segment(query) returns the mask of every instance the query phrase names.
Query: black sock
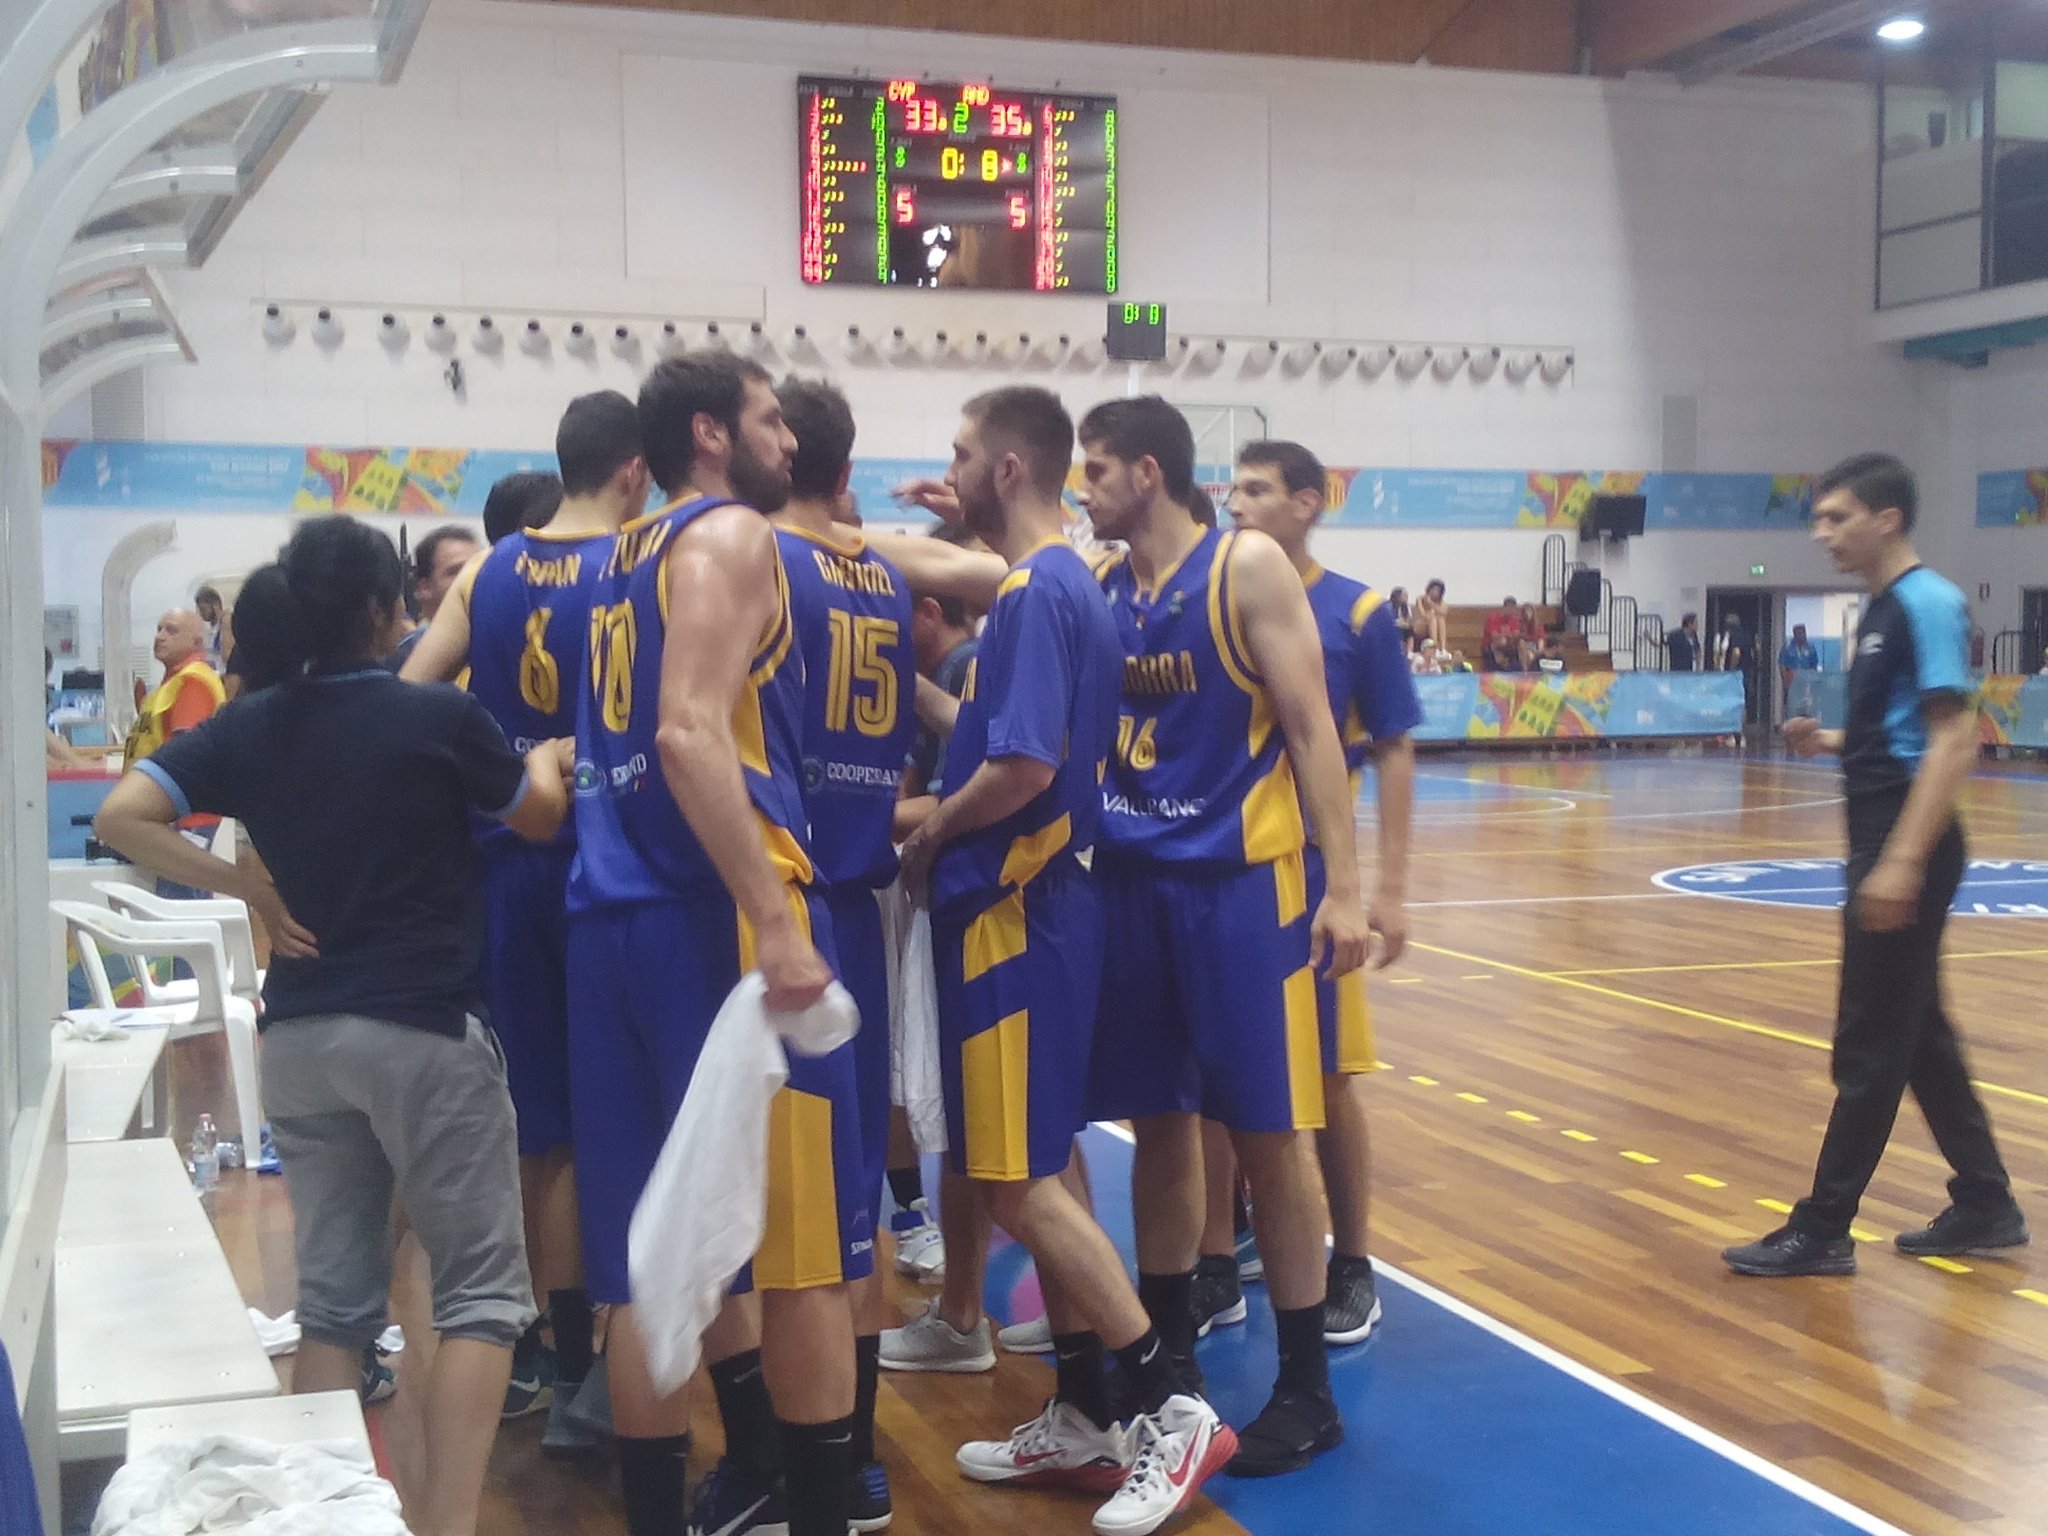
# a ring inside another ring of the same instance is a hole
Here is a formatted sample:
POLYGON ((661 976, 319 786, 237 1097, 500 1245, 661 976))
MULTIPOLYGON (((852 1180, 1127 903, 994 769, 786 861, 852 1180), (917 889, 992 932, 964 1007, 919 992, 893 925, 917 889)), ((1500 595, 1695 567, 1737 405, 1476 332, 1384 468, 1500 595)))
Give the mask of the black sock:
POLYGON ((759 1348, 713 1363, 709 1370, 726 1438, 726 1455, 755 1485, 769 1484, 780 1472, 780 1441, 776 1432, 776 1420, 765 1383, 759 1348))
POLYGON ((616 1445, 628 1536, 686 1536, 686 1466, 689 1441, 688 1435, 648 1439, 619 1437, 616 1445))
POLYGON ((580 1384, 588 1375, 594 1360, 594 1307, 586 1290, 574 1288, 550 1290, 548 1300, 548 1313, 555 1339, 558 1382, 568 1385, 580 1384))
POLYGON ((1103 1346, 1096 1333, 1084 1331, 1053 1335, 1058 1399, 1086 1415, 1098 1428, 1107 1428, 1114 1419, 1108 1398, 1103 1346))
POLYGON ((1192 1355, 1195 1342, 1195 1327, 1192 1296, 1193 1270, 1173 1274, 1138 1274, 1138 1293, 1154 1327, 1172 1356, 1192 1355))
POLYGON ((887 1171, 887 1182, 894 1202, 900 1210, 909 1211, 915 1203, 924 1199, 921 1167, 915 1163, 903 1168, 892 1168, 887 1171))
POLYGON ((857 1467, 877 1460, 874 1443, 875 1413, 879 1379, 879 1334, 863 1334, 855 1337, 856 1387, 854 1412, 851 1420, 853 1437, 852 1463, 857 1467))
POLYGON ((1325 1395, 1329 1392, 1327 1347, 1323 1337, 1325 1305, 1318 1303, 1299 1309, 1275 1311, 1279 1359, 1278 1386, 1325 1395))
POLYGON ((821 1424, 779 1423, 778 1429, 784 1467, 789 1536, 846 1536, 853 1470, 852 1420, 845 1418, 821 1424))
POLYGON ((1179 1388, 1174 1362, 1157 1329, 1153 1327, 1131 1344, 1117 1350, 1116 1354, 1130 1388, 1134 1406, 1139 1413, 1155 1413, 1179 1388))
POLYGON ((540 1324, 537 1319, 516 1341, 513 1353, 513 1367, 515 1374, 526 1374, 535 1369, 537 1362, 545 1349, 545 1342, 540 1331, 540 1324))

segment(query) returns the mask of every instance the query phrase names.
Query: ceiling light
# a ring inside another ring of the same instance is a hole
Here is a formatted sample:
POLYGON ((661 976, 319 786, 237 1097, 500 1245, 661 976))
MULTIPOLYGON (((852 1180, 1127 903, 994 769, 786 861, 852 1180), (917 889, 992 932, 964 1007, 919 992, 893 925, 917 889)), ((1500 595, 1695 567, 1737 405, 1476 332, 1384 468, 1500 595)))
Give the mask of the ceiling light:
POLYGON ((274 345, 284 345, 291 341, 295 333, 295 323, 289 315, 283 312, 279 305, 274 303, 266 305, 262 327, 262 333, 266 341, 274 345))
POLYGON ((1882 41, 1894 44, 1905 44, 1919 39, 1926 31, 1925 22, 1915 17, 1898 17, 1884 23, 1877 28, 1876 35, 1882 41))

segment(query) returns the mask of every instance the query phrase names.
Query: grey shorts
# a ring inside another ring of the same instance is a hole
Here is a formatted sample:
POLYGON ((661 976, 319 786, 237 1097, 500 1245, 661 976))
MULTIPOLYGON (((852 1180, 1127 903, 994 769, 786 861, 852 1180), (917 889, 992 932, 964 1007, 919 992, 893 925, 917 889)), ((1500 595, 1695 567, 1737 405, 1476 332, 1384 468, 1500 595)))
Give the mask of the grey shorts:
POLYGON ((395 1189, 431 1264, 434 1325, 443 1336, 512 1345, 536 1316, 524 1243, 514 1118, 501 1054, 489 1030, 472 1018, 462 1039, 346 1014, 295 1018, 265 1030, 260 1055, 262 1097, 284 1173, 294 1221, 299 1291, 297 1319, 306 1338, 347 1348, 368 1346, 386 1326, 392 1266, 392 1197, 395 1189))

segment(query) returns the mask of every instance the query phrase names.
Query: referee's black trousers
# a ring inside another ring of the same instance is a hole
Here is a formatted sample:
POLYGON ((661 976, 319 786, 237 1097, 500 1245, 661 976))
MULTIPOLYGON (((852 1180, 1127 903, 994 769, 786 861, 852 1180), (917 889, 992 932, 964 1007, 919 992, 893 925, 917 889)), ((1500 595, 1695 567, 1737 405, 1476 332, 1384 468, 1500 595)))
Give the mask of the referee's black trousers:
POLYGON ((1865 931, 1857 922, 1857 892, 1874 867, 1899 801, 1876 827, 1858 825, 1876 808, 1852 805, 1843 952, 1832 1074, 1837 1094, 1818 1158, 1812 1194, 1797 1205, 1790 1220, 1799 1229, 1828 1237, 1845 1236, 1888 1142, 1905 1091, 1910 1088, 1953 1175, 1948 1186, 1951 1201, 1960 1208, 2000 1214, 2012 1204, 2009 1179, 1996 1147, 1984 1107, 1970 1081, 1958 1039, 1941 1005, 1938 955, 1948 912, 1965 867, 1965 846, 1960 824, 1951 824, 1929 857, 1917 911, 1908 928, 1883 932, 1865 931))

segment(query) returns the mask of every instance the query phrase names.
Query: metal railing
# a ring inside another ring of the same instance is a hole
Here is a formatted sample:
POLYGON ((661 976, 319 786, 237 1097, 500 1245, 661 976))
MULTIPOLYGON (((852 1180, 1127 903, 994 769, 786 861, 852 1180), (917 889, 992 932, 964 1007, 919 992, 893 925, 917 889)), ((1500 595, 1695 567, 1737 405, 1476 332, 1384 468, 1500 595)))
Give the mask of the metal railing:
POLYGON ((1609 640, 1610 666, 1612 670, 1632 670, 1638 664, 1634 639, 1638 630, 1638 614, 1636 600, 1630 595, 1615 595, 1610 592, 1608 598, 1607 628, 1609 640))
POLYGON ((1542 602, 1545 607, 1563 603, 1570 567, 1567 540, 1560 534, 1549 534, 1543 540, 1541 560, 1542 602))
POLYGON ((2036 669, 2027 655, 2028 636, 2023 630, 2010 629, 2001 631, 1993 638, 1990 652, 1991 672, 2001 674, 2027 673, 2036 669))
POLYGON ((1668 653, 1665 647, 1665 626, 1660 614, 1641 615, 1638 620, 1635 653, 1637 670, 1662 670, 1668 666, 1668 653))

